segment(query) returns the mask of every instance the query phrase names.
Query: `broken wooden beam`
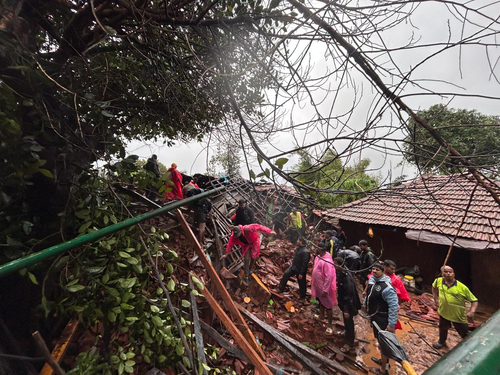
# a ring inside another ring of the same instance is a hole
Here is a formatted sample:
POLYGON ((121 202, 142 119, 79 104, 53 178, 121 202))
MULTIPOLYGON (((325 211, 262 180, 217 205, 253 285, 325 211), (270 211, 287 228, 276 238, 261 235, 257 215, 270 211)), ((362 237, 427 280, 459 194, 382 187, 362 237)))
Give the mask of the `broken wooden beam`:
POLYGON ((47 364, 53 369, 55 374, 58 375, 66 375, 65 371, 60 367, 59 363, 55 361, 50 352, 48 348, 39 331, 32 332, 32 336, 39 349, 40 350, 42 355, 45 359, 47 364))
POLYGON ((229 331, 239 346, 240 346, 255 368, 261 375, 270 375, 272 374, 261 358, 229 317, 223 310, 206 287, 202 291, 202 292, 211 307, 224 325, 229 331))
MULTIPOLYGON (((204 322, 200 320, 201 329, 210 337, 214 340, 231 355, 246 362, 250 362, 248 358, 242 350, 234 346, 212 327, 204 322)), ((299 374, 301 372, 298 370, 285 367, 279 367, 275 365, 265 362, 266 366, 268 366, 273 374, 280 372, 280 369, 286 373, 295 373, 299 374)))
POLYGON ((296 351, 298 349, 303 353, 307 353, 323 364, 343 374, 350 375, 354 375, 352 372, 343 366, 335 362, 288 336, 262 321, 241 306, 238 307, 242 313, 263 329, 270 334, 300 360, 307 360, 309 363, 303 362, 310 370, 319 374, 325 374, 325 372, 317 367, 314 363, 303 357, 301 353, 296 351), (310 367, 312 364, 313 368, 310 367))
POLYGON ((215 285, 227 309, 230 313, 235 323, 238 327, 251 346, 259 355, 263 359, 265 359, 265 355, 261 348, 257 343, 253 334, 249 328, 235 304, 228 291, 225 287, 219 276, 206 256, 206 255, 180 210, 178 208, 175 212, 187 238, 193 243, 195 252, 198 256, 211 280, 215 285))
POLYGON ((309 359, 304 356, 289 342, 280 335, 277 334, 278 331, 266 323, 262 321, 246 310, 239 306, 240 310, 244 314, 249 318, 272 336, 278 342, 285 348, 298 360, 314 374, 321 375, 327 375, 327 373, 320 368, 319 365, 313 362, 309 359))
MULTIPOLYGON (((198 313, 198 309, 197 305, 196 296, 193 295, 193 293, 190 293, 191 307, 192 312, 193 322, 195 337, 196 346, 198 359, 201 363, 205 365, 207 364, 204 349, 204 345, 203 338, 200 327, 200 321, 198 313)), ((189 286, 193 291, 194 287, 191 277, 189 277, 189 286)), ((204 365, 202 375, 208 375, 208 373, 204 365)))
MULTIPOLYGON (((60 363, 64 356, 69 345, 73 338, 79 323, 77 320, 70 320, 67 324, 63 331, 61 336, 52 351, 51 355, 54 360, 58 363, 60 363)), ((45 364, 40 373, 40 375, 52 375, 54 372, 52 368, 49 364, 45 363, 45 364)))

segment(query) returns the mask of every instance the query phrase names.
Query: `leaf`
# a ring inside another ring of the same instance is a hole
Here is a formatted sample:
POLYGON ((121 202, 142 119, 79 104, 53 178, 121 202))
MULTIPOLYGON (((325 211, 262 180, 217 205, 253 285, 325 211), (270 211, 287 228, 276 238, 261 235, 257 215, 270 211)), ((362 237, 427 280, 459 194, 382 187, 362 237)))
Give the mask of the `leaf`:
POLYGON ((171 280, 170 278, 170 280, 167 285, 167 289, 170 291, 174 291, 175 289, 175 283, 172 278, 171 280))
POLYGON ((253 181, 256 177, 255 173, 252 171, 254 170, 250 170, 249 173, 250 179, 253 179, 253 181))
POLYGON ((281 0, 272 0, 270 4, 268 9, 271 10, 279 6, 281 0))
POLYGON ((109 311, 107 317, 108 315, 108 320, 111 322, 115 322, 116 320, 117 314, 111 311, 109 311))
POLYGON ((121 257, 126 259, 132 257, 129 254, 123 251, 120 251, 118 252, 121 257))
POLYGON ((110 118, 114 117, 115 116, 111 113, 105 110, 102 110, 101 113, 104 116, 110 118))
POLYGON ((133 310, 134 308, 134 306, 124 303, 120 304, 120 307, 124 310, 133 310))
POLYGON ((87 221, 89 222, 86 222, 80 227, 78 231, 79 233, 83 233, 89 228, 92 223, 92 221, 87 221))
POLYGON ((33 284, 38 285, 38 282, 35 276, 35 275, 30 272, 28 272, 28 276, 30 280, 31 280, 33 284))
POLYGON ((86 288, 84 287, 86 286, 80 285, 72 285, 74 286, 67 287, 67 289, 68 291, 73 293, 76 292, 80 291, 86 288))
POLYGON ((182 344, 178 344, 176 347, 176 354, 179 356, 183 355, 185 350, 184 346, 182 344))
POLYGON ((90 214, 90 210, 88 209, 83 209, 81 210, 76 212, 75 214, 78 218, 82 219, 86 217, 90 214))
POLYGON ((139 260, 138 262, 137 258, 131 257, 128 260, 127 258, 127 262, 130 264, 134 265, 138 264, 139 260))
POLYGON ((163 326, 163 324, 162 319, 158 316, 154 316, 151 318, 153 323, 155 326, 159 327, 163 326))
POLYGON ((203 284, 197 277, 192 275, 191 277, 193 282, 195 283, 200 290, 203 290, 204 289, 204 285, 203 284))
POLYGON ((49 178, 54 178, 53 173, 46 169, 41 168, 43 169, 39 169, 39 172, 43 174, 45 176, 49 178))
POLYGON ((280 158, 276 160, 274 164, 281 170, 282 170, 284 165, 288 162, 289 159, 287 158, 280 158))
POLYGON ((104 29, 108 34, 112 35, 116 35, 117 33, 117 31, 111 27, 107 25, 103 27, 105 28, 104 29))
POLYGON ((191 303, 190 302, 186 300, 182 300, 181 304, 182 304, 183 307, 187 308, 191 306, 191 303))
POLYGON ((105 267, 87 267, 89 268, 85 268, 85 271, 90 274, 93 275, 99 274, 100 273, 104 271, 105 267))

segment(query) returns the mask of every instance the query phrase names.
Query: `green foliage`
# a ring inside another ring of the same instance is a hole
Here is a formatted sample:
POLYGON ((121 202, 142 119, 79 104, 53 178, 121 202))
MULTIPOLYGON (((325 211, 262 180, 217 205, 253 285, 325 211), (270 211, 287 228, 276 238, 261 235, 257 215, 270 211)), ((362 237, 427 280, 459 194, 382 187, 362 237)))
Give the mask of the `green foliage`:
POLYGON ((357 194, 354 192, 360 192, 369 190, 379 187, 380 177, 369 175, 366 171, 370 163, 370 159, 363 159, 357 163, 351 166, 343 166, 342 161, 333 151, 329 150, 320 161, 320 163, 316 163, 311 155, 304 151, 299 152, 300 158, 298 164, 294 166, 292 175, 296 178, 312 188, 322 190, 345 190, 353 193, 334 193, 318 192, 312 189, 303 192, 316 198, 316 203, 324 207, 337 207, 350 202, 363 198, 365 194, 357 194))
MULTIPOLYGON (((150 263, 147 248, 162 270, 162 277, 170 292, 173 299, 178 301, 178 306, 186 308, 191 305, 183 297, 189 291, 171 278, 175 270, 174 266, 178 261, 177 253, 166 246, 168 235, 164 230, 152 227, 145 236, 138 227, 132 227, 85 246, 79 251, 77 256, 62 255, 53 264, 50 271, 46 276, 47 281, 57 274, 59 288, 44 294, 43 305, 47 311, 70 316, 76 315, 82 324, 89 329, 101 323, 105 332, 96 332, 96 340, 104 340, 103 344, 98 346, 107 348, 107 353, 84 353, 79 356, 77 366, 70 374, 90 374, 133 373, 137 356, 147 363, 168 364, 186 362, 184 349, 171 313, 167 308, 166 296, 150 273, 150 263), (105 357, 110 357, 110 363, 106 363, 105 357)), ((67 218, 80 235, 93 232, 99 228, 127 219, 128 213, 114 195, 108 192, 108 178, 96 174, 87 181, 75 197, 77 202, 73 215, 67 218)), ((131 166, 129 170, 122 170, 121 178, 134 173, 136 164, 122 161, 122 165, 131 166)), ((189 322, 181 318, 182 327, 189 340, 192 336, 189 322)))
POLYGON ((219 175, 223 173, 228 177, 235 177, 240 175, 240 164, 241 162, 239 149, 235 146, 229 145, 225 148, 218 144, 216 153, 212 157, 209 164, 209 174, 215 175, 219 175))
MULTIPOLYGON (((486 116, 474 110, 452 109, 440 104, 418 112, 419 116, 428 121, 431 126, 435 128, 444 140, 453 147, 473 165, 488 170, 492 173, 498 173, 500 161, 500 120, 498 116, 486 116)), ((426 130, 415 124, 412 119, 408 126, 409 135, 405 140, 405 157, 407 161, 418 166, 425 173, 431 172, 445 174, 455 173, 465 170, 456 159, 447 153, 426 130)))
MULTIPOLYGON (((137 157, 125 155, 124 142, 134 139, 147 140, 166 139, 166 143, 198 139, 234 116, 223 76, 227 79, 245 114, 260 115, 256 109, 263 101, 263 93, 273 79, 269 74, 260 74, 262 62, 270 72, 274 63, 267 53, 273 41, 257 35, 278 34, 290 20, 277 2, 223 0, 207 8, 199 2, 168 3, 150 0, 137 12, 127 9, 129 3, 104 2, 97 8, 99 25, 89 15, 90 4, 78 2, 23 2, 4 23, 0 35, 0 147, 0 238, 2 262, 40 250, 128 218, 127 198, 112 190, 113 181, 132 183, 143 189, 154 180, 137 162, 137 157), (95 171, 96 161, 105 167, 95 171)), ((44 294, 41 303, 48 315, 78 316, 87 329, 103 328, 103 335, 96 335, 99 351, 92 349, 79 355, 77 367, 70 374, 130 374, 136 366, 135 358, 158 365, 187 363, 178 332, 157 281, 150 277, 150 263, 141 236, 162 268, 164 280, 178 308, 187 308, 186 287, 172 280, 178 255, 165 245, 168 235, 160 230, 149 231, 146 237, 135 226, 60 257, 47 269, 46 264, 37 265, 42 272, 21 271, 37 288, 43 288, 44 294)), ((227 175, 239 174, 239 158, 234 150, 228 150, 225 161, 219 160, 227 175)), ((189 323, 182 319, 182 329, 191 341, 189 323)), ((165 190, 164 175, 157 182, 160 192, 165 190)))
POLYGON ((24 199, 29 187, 33 185, 33 178, 36 177, 44 183, 48 183, 54 178, 53 173, 43 167, 48 162, 43 157, 45 147, 36 141, 36 132, 27 133, 22 131, 21 125, 24 118, 34 122, 39 121, 32 107, 32 102, 28 100, 20 101, 10 89, 0 83, 0 159, 2 163, 0 170, 0 229, 0 243, 8 245, 0 255, 2 263, 19 257, 38 242, 33 236, 35 234, 32 228, 40 222, 40 216, 30 211, 29 206, 24 199))

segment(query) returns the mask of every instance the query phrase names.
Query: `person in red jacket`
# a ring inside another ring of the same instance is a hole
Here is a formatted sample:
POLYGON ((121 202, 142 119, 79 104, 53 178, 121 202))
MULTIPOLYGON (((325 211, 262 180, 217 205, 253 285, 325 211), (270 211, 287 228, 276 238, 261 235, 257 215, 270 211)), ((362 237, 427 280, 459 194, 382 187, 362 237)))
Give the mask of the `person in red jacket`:
POLYGON ((242 249, 242 253, 244 260, 245 285, 249 285, 249 275, 253 272, 252 268, 256 260, 260 254, 260 244, 259 233, 263 233, 269 235, 276 235, 276 233, 269 228, 258 224, 252 224, 248 225, 244 225, 234 226, 226 248, 226 255, 223 256, 222 259, 226 258, 235 245, 240 245, 242 249))
POLYGON ((165 196, 165 201, 176 200, 174 199, 183 200, 182 183, 183 178, 181 174, 177 169, 177 165, 174 163, 172 163, 171 168, 168 169, 168 173, 170 174, 170 180, 166 182, 166 189, 171 189, 171 191, 166 191, 165 196))
POLYGON ((406 289, 403 283, 399 277, 395 274, 397 266, 395 262, 391 260, 384 260, 384 273, 390 277, 392 285, 396 291, 398 297, 399 303, 406 301, 411 301, 411 298, 406 289))

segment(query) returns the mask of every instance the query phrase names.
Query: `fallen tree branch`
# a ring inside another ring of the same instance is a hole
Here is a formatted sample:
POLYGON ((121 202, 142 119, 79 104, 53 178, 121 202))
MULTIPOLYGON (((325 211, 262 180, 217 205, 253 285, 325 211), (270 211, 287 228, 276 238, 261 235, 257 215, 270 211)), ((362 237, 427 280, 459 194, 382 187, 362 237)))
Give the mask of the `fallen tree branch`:
POLYGON ((66 375, 65 371, 61 368, 59 364, 55 361, 50 352, 48 348, 39 331, 35 331, 35 332, 31 334, 35 341, 47 363, 51 366, 54 371, 55 375, 66 375))

